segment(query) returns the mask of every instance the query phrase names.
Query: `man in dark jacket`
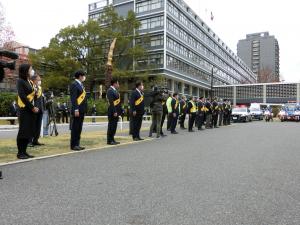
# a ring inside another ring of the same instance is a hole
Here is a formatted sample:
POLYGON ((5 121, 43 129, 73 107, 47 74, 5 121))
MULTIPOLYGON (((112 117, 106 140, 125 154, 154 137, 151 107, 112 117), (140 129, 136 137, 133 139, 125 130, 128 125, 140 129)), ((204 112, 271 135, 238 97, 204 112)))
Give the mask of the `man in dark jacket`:
POLYGON ((132 117, 132 132, 131 130, 132 136, 134 141, 138 141, 143 140, 140 136, 140 131, 142 124, 143 116, 145 112, 144 105, 144 96, 143 92, 144 88, 143 84, 141 81, 137 81, 139 82, 136 82, 136 89, 132 92, 130 100, 130 106, 132 117))
POLYGON ((187 111, 189 115, 188 130, 190 132, 194 132, 193 128, 195 121, 196 116, 196 112, 197 110, 195 101, 196 99, 195 97, 191 97, 189 103, 188 101, 187 111))
POLYGON ((217 101, 217 99, 214 99, 212 103, 212 125, 214 128, 218 128, 217 124, 218 124, 219 109, 219 105, 217 101))
POLYGON ((184 96, 182 96, 182 100, 181 98, 179 105, 180 117, 179 121, 180 120, 179 122, 181 130, 182 129, 186 129, 184 125, 187 112, 187 106, 186 97, 184 96))
POLYGON ((205 128, 209 129, 212 128, 212 106, 210 100, 211 99, 207 99, 205 103, 206 119, 206 123, 205 128))
POLYGON ((206 109, 204 103, 204 97, 200 97, 197 105, 197 122, 198 130, 202 130, 202 127, 204 123, 204 119, 206 110, 204 109, 206 109))
POLYGON ((71 106, 72 123, 71 124, 71 139, 70 144, 71 150, 78 151, 85 149, 85 148, 80 146, 80 138, 85 114, 87 109, 87 101, 85 89, 83 85, 84 80, 85 81, 86 77, 85 72, 80 70, 74 73, 75 81, 71 84, 70 88, 71 106))
POLYGON ((174 93, 173 96, 171 103, 172 115, 171 122, 171 126, 170 128, 171 134, 177 134, 179 133, 175 130, 176 128, 177 123, 179 114, 179 108, 178 93, 174 93))
POLYGON ((161 128, 161 123, 163 111, 163 107, 162 103, 163 99, 162 94, 159 92, 157 87, 155 86, 151 95, 152 100, 150 105, 152 114, 152 123, 150 128, 149 137, 152 137, 152 133, 154 132, 154 127, 156 131, 156 137, 159 138, 160 138, 161 128))
POLYGON ((107 99, 109 103, 108 112, 108 121, 107 140, 107 144, 109 145, 113 145, 120 144, 120 142, 116 142, 114 138, 117 129, 117 125, 119 118, 120 115, 121 117, 122 111, 120 95, 118 91, 119 85, 119 83, 117 79, 112 79, 111 81, 111 85, 107 92, 107 99))

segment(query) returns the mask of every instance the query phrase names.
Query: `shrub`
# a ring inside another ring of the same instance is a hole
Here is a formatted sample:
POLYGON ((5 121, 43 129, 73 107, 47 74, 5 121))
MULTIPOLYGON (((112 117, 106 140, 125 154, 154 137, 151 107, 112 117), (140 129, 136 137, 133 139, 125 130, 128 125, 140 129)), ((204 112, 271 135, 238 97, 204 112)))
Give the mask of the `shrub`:
POLYGON ((10 106, 14 100, 17 100, 17 96, 16 93, 8 92, 1 92, 0 97, 0 116, 9 116, 10 106))

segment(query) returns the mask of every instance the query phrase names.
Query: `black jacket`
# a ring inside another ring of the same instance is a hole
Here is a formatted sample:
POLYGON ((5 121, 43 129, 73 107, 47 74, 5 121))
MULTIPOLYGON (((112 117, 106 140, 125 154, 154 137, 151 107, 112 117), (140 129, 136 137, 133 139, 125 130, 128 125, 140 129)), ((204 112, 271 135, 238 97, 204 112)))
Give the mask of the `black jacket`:
POLYGON ((110 87, 107 92, 107 99, 109 103, 108 110, 108 116, 111 117, 112 117, 114 113, 117 113, 119 117, 122 113, 122 109, 121 104, 120 95, 117 90, 115 90, 111 87, 110 87))
POLYGON ((132 92, 130 100, 130 106, 131 112, 137 111, 135 112, 139 115, 144 115, 145 110, 144 109, 145 104, 144 103, 144 97, 142 93, 140 95, 140 92, 136 89, 133 91, 132 92))
POLYGON ((172 113, 176 113, 178 116, 179 112, 179 104, 176 104, 177 100, 176 102, 176 99, 172 98, 171 104, 172 108, 172 113))
POLYGON ((163 98, 161 93, 157 91, 153 91, 151 94, 151 96, 152 100, 150 105, 152 112, 163 112, 163 106, 162 104, 163 98))
POLYGON ((185 100, 181 100, 179 104, 180 109, 180 113, 182 114, 186 114, 188 112, 187 108, 187 104, 185 100))
POLYGON ((42 91, 42 89, 38 90, 38 89, 42 87, 37 87, 37 92, 34 99, 34 106, 38 108, 39 109, 39 113, 43 113, 45 107, 44 106, 44 99, 42 91))
POLYGON ((209 110, 205 113, 208 114, 212 114, 212 107, 211 103, 207 101, 205 104, 205 107, 209 110))
POLYGON ((20 98, 21 102, 26 106, 20 106, 19 104, 19 100, 18 103, 19 109, 22 110, 32 111, 33 107, 34 107, 33 102, 34 104, 34 95, 31 102, 27 97, 27 96, 31 94, 34 90, 33 84, 29 81, 28 80, 18 79, 17 83, 18 101, 20 98))
POLYGON ((84 86, 83 85, 81 86, 76 80, 71 84, 70 88, 71 106, 71 112, 73 115, 75 110, 79 110, 79 113, 82 114, 86 113, 87 109, 87 97, 85 96, 83 100, 80 104, 78 104, 77 99, 83 94, 84 90, 84 86))

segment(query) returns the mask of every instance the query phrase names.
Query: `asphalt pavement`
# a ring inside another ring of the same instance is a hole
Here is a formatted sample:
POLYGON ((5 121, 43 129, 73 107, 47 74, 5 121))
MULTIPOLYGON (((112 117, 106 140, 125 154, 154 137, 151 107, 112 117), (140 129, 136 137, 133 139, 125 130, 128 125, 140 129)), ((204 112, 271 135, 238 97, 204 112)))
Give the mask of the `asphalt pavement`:
POLYGON ((149 225, 300 225, 300 143, 299 139, 300 123, 260 122, 236 124, 222 128, 190 133, 183 131, 176 135, 169 134, 166 138, 113 148, 74 154, 66 156, 11 165, 2 167, 4 179, 0 181, 0 225, 7 225, 149 225))

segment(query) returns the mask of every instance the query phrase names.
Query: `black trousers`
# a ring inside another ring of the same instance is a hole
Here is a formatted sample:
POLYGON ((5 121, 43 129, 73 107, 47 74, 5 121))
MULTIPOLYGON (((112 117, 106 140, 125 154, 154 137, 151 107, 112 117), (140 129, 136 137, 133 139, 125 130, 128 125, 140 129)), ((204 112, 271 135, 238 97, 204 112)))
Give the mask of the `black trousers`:
POLYGON ((210 114, 206 114, 206 126, 204 127, 208 128, 211 128, 212 126, 212 114, 208 113, 210 114))
POLYGON ((115 141, 114 137, 116 133, 118 121, 119 119, 118 115, 117 117, 112 116, 108 116, 108 122, 107 137, 107 141, 108 143, 113 142, 115 141))
POLYGON ((72 119, 71 130, 71 140, 70 144, 71 148, 75 147, 76 146, 80 146, 80 140, 82 129, 84 119, 84 115, 80 115, 79 117, 74 117, 74 115, 72 119))
POLYGON ((186 116, 186 114, 184 113, 180 115, 179 123, 181 128, 184 128, 184 124, 186 116))
POLYGON ((217 113, 213 113, 212 116, 212 123, 213 127, 217 127, 218 118, 218 114, 217 113))
POLYGON ((19 129, 17 137, 17 140, 18 154, 25 154, 27 149, 27 146, 29 142, 32 138, 34 134, 34 130, 35 114, 27 109, 22 109, 20 110, 19 119, 19 129))
POLYGON ((140 130, 142 125, 143 115, 136 114, 136 116, 132 116, 132 135, 133 139, 136 138, 140 138, 140 130))
POLYGON ((62 123, 66 123, 64 122, 68 123, 68 113, 64 112, 62 114, 62 123))
POLYGON ((162 115, 161 126, 160 134, 163 134, 162 130, 165 120, 167 113, 163 113, 162 115))
POLYGON ((42 121, 43 117, 43 113, 40 112, 40 113, 35 114, 34 130, 34 134, 32 139, 32 143, 34 144, 37 143, 40 136, 42 121))
POLYGON ((223 124, 223 114, 224 116, 223 112, 220 112, 219 117, 219 126, 222 126, 223 124))
POLYGON ((173 117, 173 114, 172 113, 168 113, 167 122, 167 130, 170 130, 171 128, 172 121, 173 117))
POLYGON ((200 114, 198 114, 197 117, 197 125, 198 129, 202 129, 202 127, 204 123, 204 114, 202 113, 200 114))
POLYGON ((189 114, 188 129, 189 131, 193 130, 193 128, 195 121, 196 117, 196 113, 192 113, 190 114, 189 114))
POLYGON ((28 144, 30 141, 30 139, 21 138, 17 138, 18 156, 19 155, 23 155, 27 153, 26 151, 27 149, 28 144))
POLYGON ((172 115, 171 119, 171 123, 170 130, 171 132, 175 132, 176 127, 178 119, 178 115, 176 114, 175 118, 171 112, 171 117, 172 115))

